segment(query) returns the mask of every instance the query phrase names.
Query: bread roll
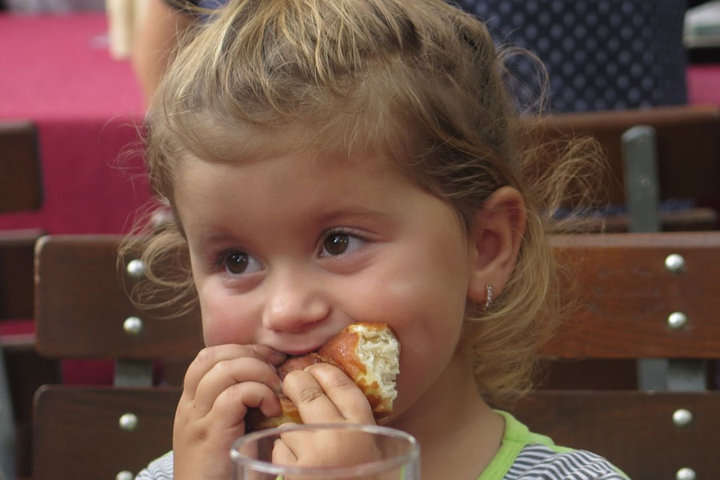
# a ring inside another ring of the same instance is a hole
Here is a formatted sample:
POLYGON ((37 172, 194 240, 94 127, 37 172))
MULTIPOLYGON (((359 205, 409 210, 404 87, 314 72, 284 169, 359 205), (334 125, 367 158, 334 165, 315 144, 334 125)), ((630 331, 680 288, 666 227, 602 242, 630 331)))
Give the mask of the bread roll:
MULTIPOLYGON (((316 352, 297 357, 291 357, 278 367, 278 373, 282 379, 291 371, 303 369, 312 364, 322 362, 330 363, 339 367, 355 382, 367 398, 377 420, 392 413, 393 403, 397 395, 396 378, 399 372, 399 343, 389 327, 383 323, 355 323, 348 326, 324 345, 316 352)), ((287 422, 302 423, 298 410, 288 397, 279 395, 283 414, 277 417, 264 417, 259 410, 251 410, 246 419, 248 431, 275 427, 287 422)))

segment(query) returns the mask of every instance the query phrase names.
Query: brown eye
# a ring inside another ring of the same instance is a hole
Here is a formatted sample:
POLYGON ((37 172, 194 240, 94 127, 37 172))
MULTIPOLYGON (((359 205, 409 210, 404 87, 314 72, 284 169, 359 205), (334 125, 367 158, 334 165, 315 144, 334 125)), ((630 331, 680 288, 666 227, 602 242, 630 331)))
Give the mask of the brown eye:
POLYGON ((240 274, 244 273, 247 269, 249 261, 247 253, 236 251, 230 253, 226 255, 224 263, 227 272, 233 274, 240 274))
POLYGON ((328 255, 340 255, 346 252, 348 248, 350 241, 350 235, 343 233, 339 233, 335 232, 337 233, 332 233, 326 237, 323 243, 323 247, 324 253, 328 255))

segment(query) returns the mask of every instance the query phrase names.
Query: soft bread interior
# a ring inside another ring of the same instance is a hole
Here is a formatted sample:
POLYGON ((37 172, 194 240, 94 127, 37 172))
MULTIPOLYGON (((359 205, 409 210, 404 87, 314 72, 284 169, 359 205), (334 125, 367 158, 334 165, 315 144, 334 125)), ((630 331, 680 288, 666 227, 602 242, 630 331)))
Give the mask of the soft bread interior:
POLYGON ((374 325, 354 324, 348 327, 349 331, 358 335, 356 354, 361 363, 366 366, 365 373, 360 375, 356 381, 361 381, 369 386, 377 386, 378 391, 374 392, 383 399, 382 405, 390 412, 393 402, 397 396, 396 379, 399 372, 399 342, 388 328, 378 328, 374 325))

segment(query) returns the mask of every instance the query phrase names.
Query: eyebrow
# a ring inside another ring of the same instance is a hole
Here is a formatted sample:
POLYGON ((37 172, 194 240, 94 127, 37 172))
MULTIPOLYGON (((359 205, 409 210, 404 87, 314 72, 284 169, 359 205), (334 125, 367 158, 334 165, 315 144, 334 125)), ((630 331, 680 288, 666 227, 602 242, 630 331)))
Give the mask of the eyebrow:
POLYGON ((342 208, 328 212, 318 216, 317 223, 333 223, 334 221, 338 221, 345 218, 372 218, 389 219, 393 216, 387 212, 361 207, 350 207, 352 208, 342 209, 342 208))
MULTIPOLYGON (((345 222, 351 222, 361 220, 369 220, 378 221, 387 226, 393 216, 391 213, 361 206, 349 206, 346 208, 341 206, 321 213, 313 217, 305 216, 302 221, 304 225, 308 224, 322 226, 331 225, 335 223, 341 224, 345 222)), ((244 245, 249 239, 245 238, 241 232, 234 232, 229 228, 223 225, 205 224, 203 227, 203 231, 198 237, 198 244, 211 247, 224 244, 239 244, 244 245)))
POLYGON ((209 232, 204 232, 198 236, 201 244, 211 244, 211 245, 237 241, 237 236, 229 232, 225 231, 213 230, 209 232))
MULTIPOLYGON (((353 207, 345 209, 341 208, 322 213, 312 218, 305 218, 304 224, 310 223, 318 225, 325 225, 350 220, 371 219, 386 222, 390 221, 393 216, 389 213, 363 207, 353 207)), ((236 243, 239 239, 242 244, 242 236, 223 226, 209 225, 203 227, 204 232, 199 235, 199 242, 205 245, 212 245, 226 243, 236 243)))

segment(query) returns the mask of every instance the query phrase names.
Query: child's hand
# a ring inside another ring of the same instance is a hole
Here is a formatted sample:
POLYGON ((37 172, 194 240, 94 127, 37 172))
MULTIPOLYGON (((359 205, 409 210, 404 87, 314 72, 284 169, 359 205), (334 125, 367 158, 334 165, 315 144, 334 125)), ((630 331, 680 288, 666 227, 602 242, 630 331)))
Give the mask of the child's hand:
MULTIPOLYGON (((283 381, 283 391, 297 407, 304 424, 323 423, 342 423, 375 424, 371 407, 364 394, 352 380, 339 368, 325 363, 319 363, 302 370, 290 372, 283 381)), ((281 440, 275 443, 273 451, 273 462, 278 463, 307 466, 346 466, 379 459, 379 452, 371 437, 355 432, 338 432, 295 432, 282 435, 281 440)))
POLYGON ((258 407, 267 417, 281 414, 281 408, 276 393, 280 391, 282 383, 273 366, 284 361, 285 355, 263 346, 220 345, 206 348, 199 353, 188 369, 185 377, 183 392, 176 411, 173 436, 174 462, 174 479, 179 480, 187 479, 196 480, 227 479, 231 478, 232 466, 229 453, 233 442, 245 433, 245 416, 249 407, 258 407))

